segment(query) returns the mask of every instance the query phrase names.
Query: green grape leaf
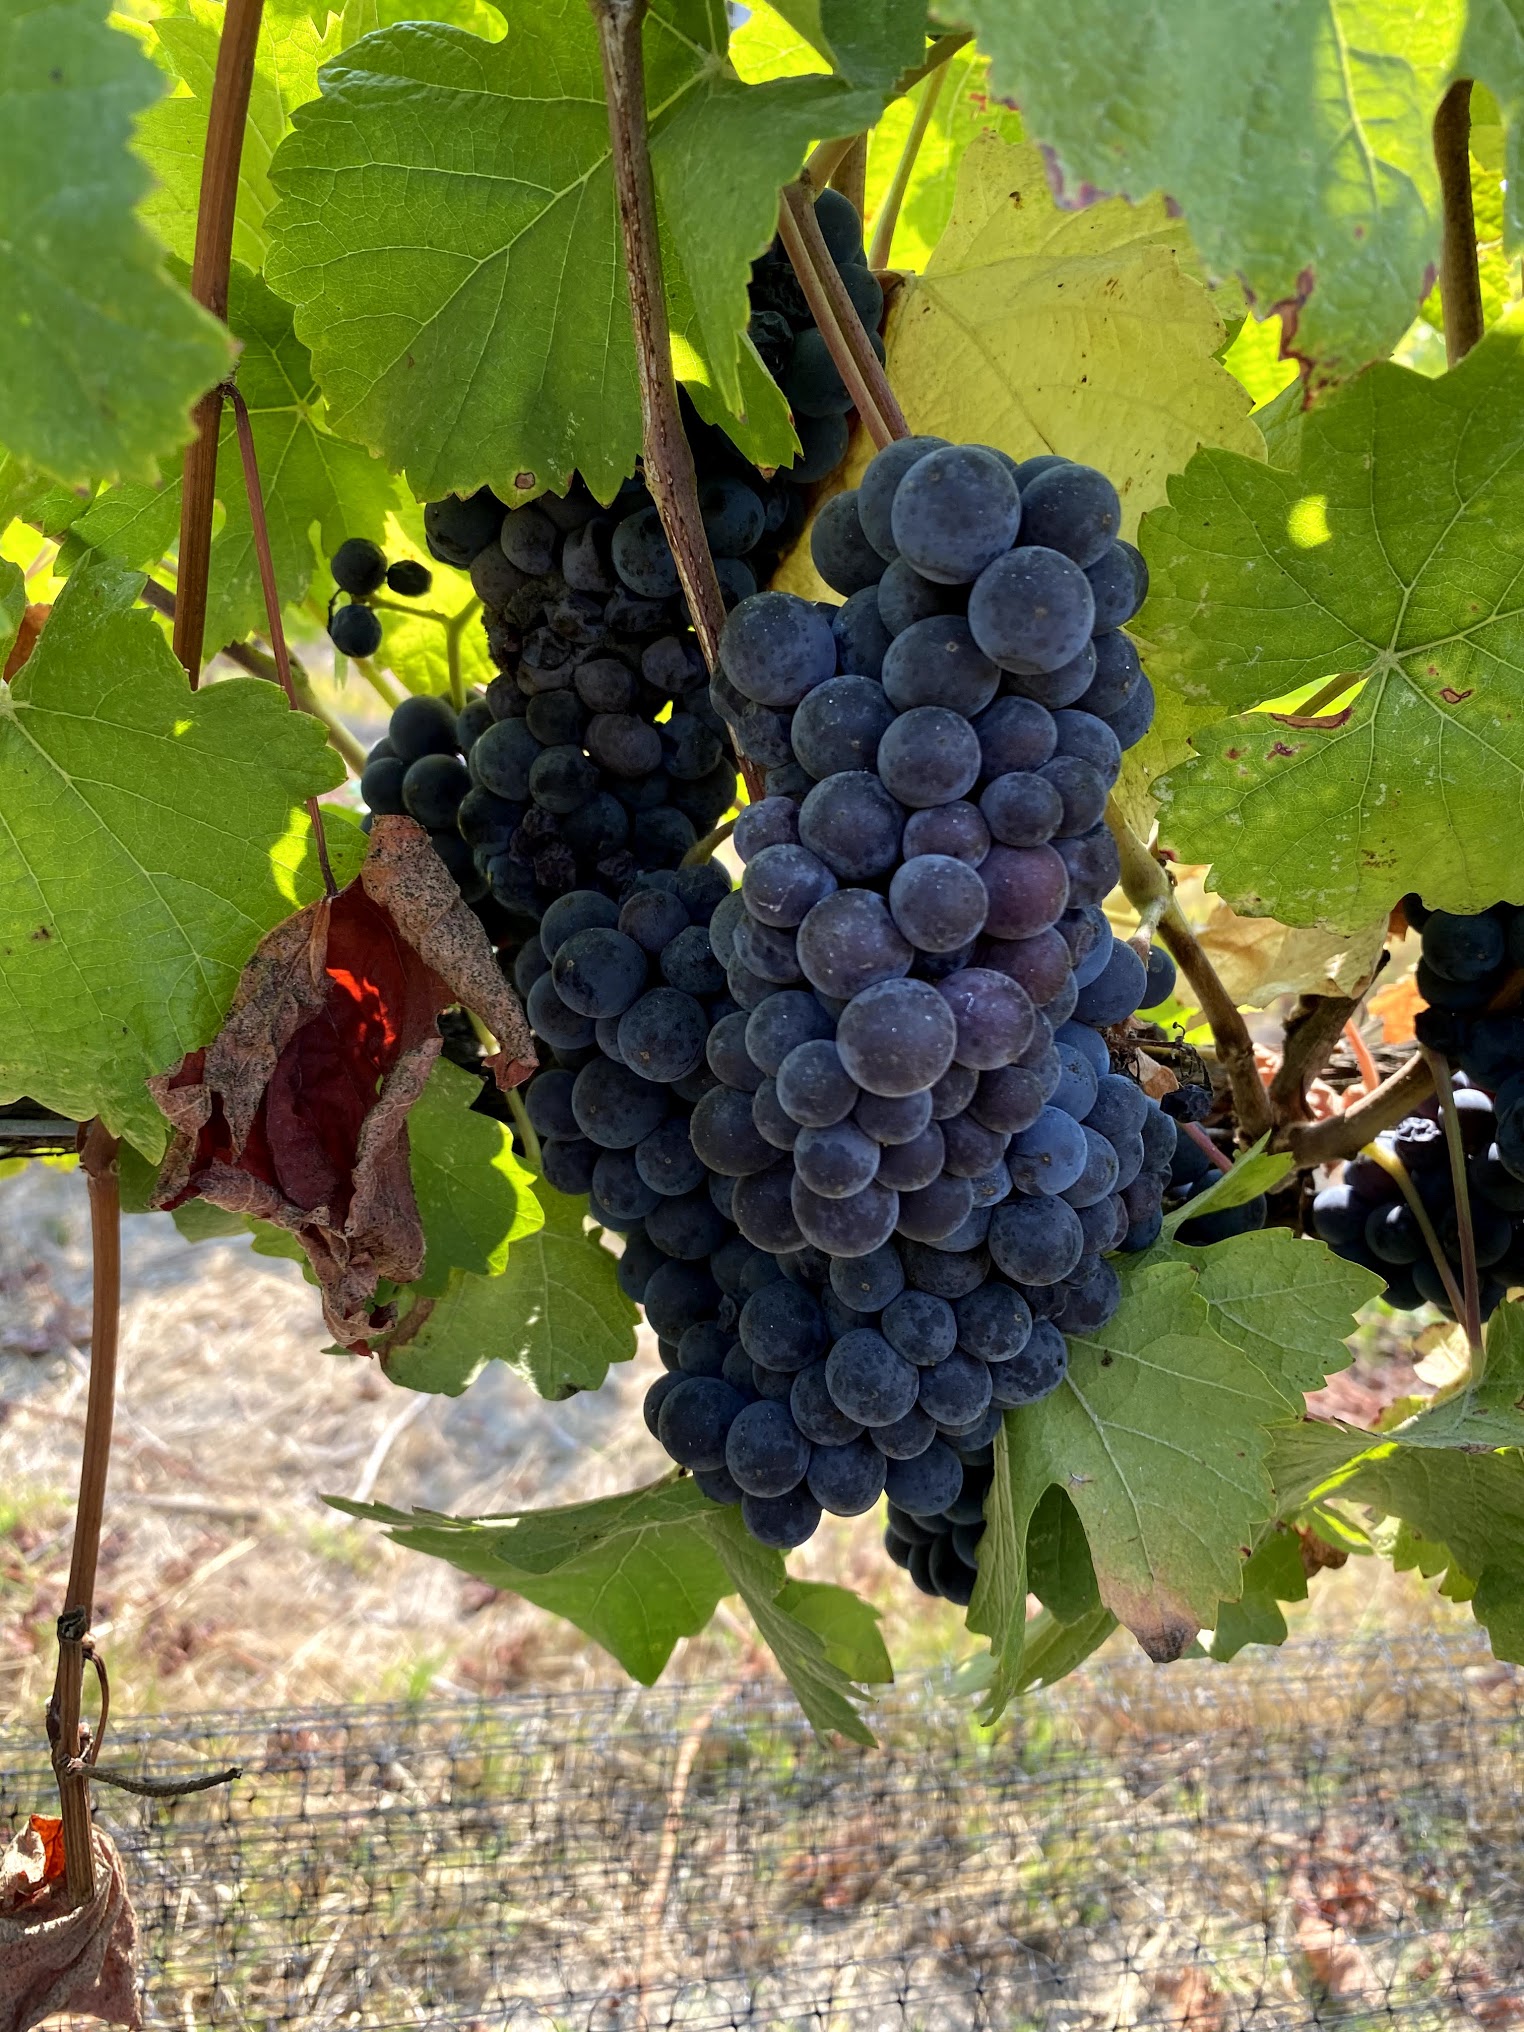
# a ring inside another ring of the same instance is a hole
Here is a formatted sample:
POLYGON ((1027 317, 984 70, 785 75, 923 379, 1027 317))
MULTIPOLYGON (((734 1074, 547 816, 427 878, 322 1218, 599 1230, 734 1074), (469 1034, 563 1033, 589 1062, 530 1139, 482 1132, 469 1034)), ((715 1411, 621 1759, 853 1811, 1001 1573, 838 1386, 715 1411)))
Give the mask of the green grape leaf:
POLYGON ((837 1585, 788 1579, 775 1597, 779 1610, 817 1634, 831 1663, 851 1680, 867 1684, 893 1683, 893 1666, 880 1631, 880 1611, 854 1593, 837 1585))
POLYGON ((1454 371, 1437 379, 1378 364, 1304 418, 1296 471, 1211 449, 1197 454, 1143 530, 1154 586, 1140 621, 1159 689, 1189 703, 1196 756, 1154 786, 1165 802, 1160 831, 1183 859, 1214 863, 1209 881, 1238 911, 1345 930, 1380 916, 1408 888, 1449 911, 1477 912, 1501 899, 1524 900, 1524 865, 1513 844, 1524 801, 1524 722, 1517 709, 1524 641, 1515 588, 1524 547, 1524 315, 1500 324, 1454 371), (1286 699, 1345 675, 1359 696, 1333 716, 1307 716, 1286 699))
POLYGON ((1128 534, 1143 511, 1163 500, 1166 476, 1181 469, 1201 445, 1229 446, 1248 457, 1263 455, 1247 394, 1216 359, 1227 333, 1210 293, 1189 271, 1190 245, 1160 199, 1135 207, 1116 199, 1081 213, 1063 212, 1052 202, 1039 149, 982 136, 971 141, 959 163, 951 216, 925 271, 903 290, 892 312, 888 341, 888 371, 914 430, 993 444, 1020 458, 1054 449, 1103 468, 1119 489, 1128 534))
POLYGON ((1390 1435, 1406 1447, 1465 1447, 1476 1450, 1524 1446, 1524 1302, 1514 1300, 1499 1307, 1485 1327, 1486 1363, 1482 1381, 1472 1389, 1463 1389, 1392 1429, 1390 1435))
POLYGON ((379 1344, 384 1368, 393 1381, 407 1388, 460 1394, 488 1360, 502 1360, 544 1397, 563 1397, 573 1388, 595 1389, 605 1380, 609 1365, 634 1358, 638 1310, 617 1286, 616 1259, 586 1227, 586 1203, 561 1195, 538 1180, 534 1187, 544 1224, 514 1240, 500 1274, 485 1276, 453 1268, 442 1295, 414 1297, 394 1330, 379 1344))
POLYGON ((1172 1237, 1184 1221, 1242 1205, 1271 1190, 1287 1176, 1294 1166, 1290 1154, 1268 1152, 1268 1134, 1237 1159, 1229 1172, 1220 1174, 1207 1192, 1165 1218, 1165 1234, 1172 1237))
POLYGON ((16 639, 27 605, 25 580, 19 565, 5 559, 0 559, 0 669, 4 668, 16 639))
POLYGON ((1033 1511, 1027 1534, 1027 1587, 1061 1623, 1071 1624, 1085 1619, 1101 1606, 1094 1566, 1084 1528, 1068 1494, 1058 1486, 1048 1486, 1033 1511))
POLYGON ((1496 1657, 1524 1663, 1524 1455, 1515 1449, 1480 1452, 1463 1443, 1445 1447, 1403 1444, 1401 1428, 1392 1442, 1372 1446, 1321 1486, 1318 1495, 1367 1506, 1381 1515, 1400 1519, 1414 1537, 1445 1548, 1458 1571, 1445 1588, 1457 1600, 1469 1596, 1474 1614, 1487 1630, 1496 1657))
MULTIPOLYGON (((159 15, 149 30, 162 60, 181 87, 148 109, 137 129, 136 151, 152 168, 156 182, 139 211, 172 253, 188 264, 193 255, 210 102, 224 9, 212 0, 180 0, 176 9, 159 15)), ((269 164, 297 106, 318 96, 318 67, 343 46, 343 24, 323 7, 324 28, 317 27, 306 8, 267 1, 262 16, 241 155, 232 247, 233 259, 256 272, 262 268, 269 242, 267 218, 277 199, 269 180, 269 164)))
POLYGON ((758 1543, 744 1527, 737 1510, 710 1505, 708 1524, 709 1539, 733 1589, 741 1596, 759 1632, 785 1674, 807 1718, 821 1735, 836 1733, 869 1748, 877 1743, 854 1702, 859 1690, 850 1667, 837 1661, 840 1656, 862 1663, 862 1618, 842 1619, 839 1604, 828 1618, 822 1618, 820 1600, 813 1602, 809 1623, 792 1613, 786 1598, 790 1584, 781 1554, 758 1543), (816 1625, 823 1619, 832 1626, 829 1642, 816 1625))
POLYGON ((410 1169, 426 1240, 425 1271, 409 1289, 423 1296, 442 1294, 452 1269, 491 1279, 506 1269, 510 1248, 542 1229, 545 1220, 536 1198, 534 1177, 514 1158, 511 1132, 499 1121, 471 1109, 481 1090, 480 1079, 441 1057, 432 1069, 424 1092, 409 1114, 410 1169))
MULTIPOLYGON (((242 346, 236 380, 249 408, 276 577, 283 606, 297 605, 305 598, 323 559, 348 536, 382 537, 397 485, 377 460, 327 430, 307 351, 294 336, 290 311, 255 274, 237 266, 230 282, 229 321, 242 346)), ((225 516, 212 544, 206 638, 220 646, 267 624, 234 416, 229 404, 224 411, 218 458, 217 495, 225 516)), ((175 542, 180 521, 180 481, 157 488, 129 482, 104 492, 73 525, 75 536, 134 568, 152 567, 175 542)))
POLYGON ((919 58, 925 42, 918 32, 924 23, 925 9, 885 8, 879 0, 772 0, 773 8, 844 78, 888 87, 919 58))
POLYGON ((0 186, 9 227, 0 244, 0 417, 8 450, 68 484, 116 474, 147 480, 190 436, 189 407, 225 372, 231 356, 227 333, 165 273, 162 252, 134 213, 149 187, 148 172, 129 150, 134 120, 158 99, 163 81, 131 37, 108 25, 106 8, 89 0, 13 0, 0 19, 0 186))
MULTIPOLYGON (((423 498, 490 482, 508 499, 563 486, 576 468, 604 500, 633 467, 640 440, 633 343, 615 219, 607 122, 594 24, 586 8, 556 0, 523 0, 507 39, 491 45, 453 27, 408 23, 368 36, 323 70, 321 100, 300 110, 271 172, 282 201, 273 216, 268 279, 294 305, 336 428, 381 451, 423 498), (427 233, 397 234, 396 218, 427 218, 427 233)), ((878 117, 884 84, 820 75, 746 86, 727 68, 725 14, 712 0, 661 0, 645 21, 645 51, 651 142, 677 372, 736 413, 748 404, 741 362, 749 265, 773 237, 779 185, 795 173, 812 138, 854 132, 878 117)), ((910 0, 875 10, 881 76, 920 56, 924 15, 910 0)), ((772 390, 773 425, 784 417, 772 390)))
POLYGON ((1061 1622, 1046 1609, 1030 1621, 1025 1630, 1021 1668, 1010 1689, 1014 1696, 1055 1685, 1091 1657, 1119 1627, 1116 1616, 1101 1605, 1070 1625, 1061 1622))
POLYGON ((1173 1252, 1198 1267, 1197 1293, 1210 1308, 1213 1331, 1244 1355, 1281 1397, 1289 1416, 1302 1417, 1304 1393, 1321 1389, 1327 1377, 1348 1367, 1351 1358, 1345 1340, 1355 1329, 1357 1312, 1382 1293, 1383 1279, 1361 1266, 1342 1260, 1322 1242, 1273 1227, 1200 1248, 1175 1245, 1173 1252))
POLYGON ((713 1508, 690 1479, 668 1479, 631 1493, 565 1508, 471 1521, 327 1497, 327 1502, 345 1513, 382 1524, 395 1542, 447 1562, 571 1622, 612 1655, 633 1678, 648 1686, 660 1676, 678 1639, 699 1632, 735 1584, 712 1539, 713 1508))
POLYGON ((866 215, 871 232, 924 96, 935 89, 935 106, 921 139, 895 226, 888 265, 899 270, 925 271, 953 211, 959 169, 969 145, 985 135, 1010 145, 1025 139, 1020 113, 991 94, 988 59, 972 44, 949 59, 940 82, 934 78, 918 86, 912 94, 892 102, 870 134, 865 186, 866 215))
POLYGON ((66 586, 27 664, 0 699, 0 1097, 28 1095, 77 1120, 95 1115, 155 1158, 164 1147, 166 1124, 142 1083, 215 1035, 243 968, 265 931, 321 891, 304 799, 333 786, 343 774, 317 720, 291 711, 278 687, 258 679, 230 679, 192 693, 154 618, 133 606, 139 578, 105 565, 81 567, 66 586))
POLYGON ((1094 1336, 1071 1336, 1067 1380, 1042 1403, 1007 1415, 996 1443, 996 1466, 968 1626, 991 1638, 997 1669, 988 1699, 988 1718, 1001 1713, 1021 1674, 1027 1588, 1026 1538, 1038 1500, 1050 1485, 1067 1491, 1089 1544, 1101 1600, 1157 1660, 1175 1658, 1240 1590, 1245 1549, 1272 1515, 1274 1498, 1267 1462, 1270 1428, 1285 1418, 1284 1397, 1215 1332, 1189 1263, 1150 1258, 1123 1268, 1123 1300, 1112 1320, 1094 1336))
POLYGON ((1207 1652, 1220 1662, 1232 1659, 1248 1644, 1279 1646, 1289 1633, 1280 1603, 1305 1600, 1308 1591, 1299 1538, 1293 1529, 1276 1524, 1243 1568, 1241 1598, 1221 1604, 1207 1652))
POLYGON ((1432 141, 1433 112, 1456 61, 1463 9, 1448 5, 1422 12, 1363 0, 1305 1, 1269 12, 1255 0, 1193 0, 1193 4, 1139 7, 1130 0, 1083 0, 1058 11, 1042 0, 969 0, 967 14, 992 62, 994 88, 1020 104, 1030 134, 1052 149, 1061 180, 1077 203, 1097 192, 1118 192, 1138 201, 1162 191, 1177 201, 1212 272, 1237 276, 1259 313, 1280 312, 1289 349, 1307 363, 1314 388, 1347 375, 1396 344, 1415 314, 1440 251, 1440 204, 1432 141))

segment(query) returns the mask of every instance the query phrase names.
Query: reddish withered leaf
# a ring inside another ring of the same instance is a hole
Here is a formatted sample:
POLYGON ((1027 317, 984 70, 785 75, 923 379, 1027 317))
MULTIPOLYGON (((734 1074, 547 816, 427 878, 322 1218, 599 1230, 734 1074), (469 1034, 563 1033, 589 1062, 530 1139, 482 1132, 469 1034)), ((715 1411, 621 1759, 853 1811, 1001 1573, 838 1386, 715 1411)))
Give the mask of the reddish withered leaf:
POLYGON ((149 1084, 174 1129, 153 1202, 170 1209, 194 1197, 289 1228, 303 1244, 322 1290, 326 1322, 342 1345, 364 1348, 368 1335, 390 1324, 394 1309, 371 1304, 379 1277, 407 1283, 423 1269, 424 1241, 409 1170, 407 1119, 442 1045, 435 1018, 457 1002, 476 1013, 501 1042, 491 1068, 503 1089, 527 1077, 535 1062, 528 1026, 481 929, 421 828, 405 817, 377 817, 360 876, 336 897, 311 904, 274 928, 245 967, 229 1016, 216 1039, 149 1084))
POLYGON ((32 603, 26 606, 20 626, 0 674, 0 680, 8 682, 18 674, 28 659, 52 609, 48 605, 32 603))

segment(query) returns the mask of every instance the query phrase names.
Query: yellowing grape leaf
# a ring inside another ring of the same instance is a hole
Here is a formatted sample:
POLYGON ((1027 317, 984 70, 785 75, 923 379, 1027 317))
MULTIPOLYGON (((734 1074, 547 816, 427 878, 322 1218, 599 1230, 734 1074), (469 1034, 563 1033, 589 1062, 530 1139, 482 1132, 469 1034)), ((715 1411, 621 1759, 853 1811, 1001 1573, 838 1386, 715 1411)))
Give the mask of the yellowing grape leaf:
POLYGON ((923 274, 906 287, 891 313, 888 369, 913 430, 990 443, 1020 458, 1052 450, 1100 466, 1119 488, 1129 535, 1142 512, 1163 499, 1166 475, 1181 469, 1201 445, 1221 445, 1251 457, 1263 456, 1247 394, 1215 357, 1228 335, 1211 295, 1190 271, 1195 259, 1180 223, 1159 199, 1134 207, 1116 199, 1077 214, 1060 211, 1051 200, 1039 150, 981 136, 962 155, 949 223, 923 274))
POLYGON ((318 720, 291 710, 277 685, 249 677, 218 682, 192 693, 153 616, 133 606, 140 579, 110 565, 77 568, 22 672, 0 691, 0 1098, 28 1095, 77 1120, 97 1115, 153 1158, 164 1147, 165 1123, 143 1082, 213 1036, 231 1001, 242 968, 267 930, 321 892, 303 800, 336 784, 343 772, 318 720))
POLYGON ((972 43, 951 58, 941 76, 921 83, 913 93, 892 102, 870 133, 865 193, 867 231, 871 235, 912 126, 927 93, 935 91, 935 105, 918 148, 894 230, 887 267, 921 272, 928 266, 955 205, 959 169, 968 147, 983 136, 1011 145, 1024 139, 1021 117, 1014 107, 997 98, 990 84, 988 59, 972 43))
POLYGON ((1410 974, 1375 992, 1369 999, 1367 1010, 1381 1022, 1383 1043, 1390 1045, 1408 1043, 1414 1040, 1416 1013, 1427 1005, 1417 986, 1416 975, 1410 974))
POLYGON ((1293 470, 1213 449, 1200 452, 1143 529, 1153 588, 1140 620, 1156 687, 1189 707, 1196 756, 1162 778, 1161 837, 1186 860, 1213 863, 1210 885, 1242 913, 1341 931, 1375 921, 1411 888, 1435 906, 1466 913, 1524 897, 1524 858, 1517 849, 1524 804, 1524 621, 1517 595, 1524 531, 1524 313, 1492 331, 1455 370, 1437 379, 1379 364, 1316 406, 1300 427, 1300 462, 1293 470), (1327 714, 1314 695, 1340 678, 1360 688, 1353 702, 1327 714))

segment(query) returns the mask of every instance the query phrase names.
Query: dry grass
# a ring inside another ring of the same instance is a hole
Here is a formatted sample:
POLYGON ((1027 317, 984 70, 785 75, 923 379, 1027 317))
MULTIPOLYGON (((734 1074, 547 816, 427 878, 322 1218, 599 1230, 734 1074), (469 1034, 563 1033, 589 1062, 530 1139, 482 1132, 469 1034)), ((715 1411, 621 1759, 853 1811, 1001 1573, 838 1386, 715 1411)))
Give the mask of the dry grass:
MULTIPOLYGON (((589 1498, 654 1478, 666 1465, 640 1418, 640 1399, 657 1366, 650 1343, 597 1394, 546 1405, 506 1369, 490 1369, 458 1401, 398 1393, 369 1363, 326 1355, 316 1299, 294 1264, 257 1258, 245 1242, 186 1243, 164 1216, 127 1217, 121 1387, 96 1623, 123 1713, 608 1683, 616 1668, 571 1627, 390 1543, 323 1506, 323 1493, 349 1495, 369 1479, 378 1499, 468 1514, 589 1498)), ((88 1234, 83 1183, 77 1176, 36 1167, 0 1187, 0 1718, 35 1717, 52 1680, 52 1626, 66 1573, 88 1349, 88 1234)), ((806 1575, 841 1580, 881 1606, 892 1653, 903 1672, 937 1665, 975 1650, 954 1611, 920 1598, 882 1556, 872 1519, 828 1523, 795 1564, 806 1575)), ((1320 1579, 1302 1620, 1318 1633, 1469 1624, 1469 1617, 1415 1580, 1367 1560, 1320 1579)), ((672 1670, 686 1677, 724 1674, 747 1648, 747 1630, 727 1607, 708 1633, 681 1646, 672 1670)))

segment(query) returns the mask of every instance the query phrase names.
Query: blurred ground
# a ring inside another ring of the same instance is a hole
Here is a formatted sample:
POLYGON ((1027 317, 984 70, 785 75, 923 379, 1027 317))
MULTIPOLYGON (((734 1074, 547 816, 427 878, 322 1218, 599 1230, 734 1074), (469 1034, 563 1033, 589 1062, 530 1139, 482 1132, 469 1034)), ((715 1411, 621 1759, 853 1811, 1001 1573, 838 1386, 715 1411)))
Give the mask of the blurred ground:
MULTIPOLYGON (((640 1400, 658 1365, 651 1341, 596 1394, 547 1405, 506 1369, 490 1368, 458 1401, 398 1392, 369 1362, 327 1355, 315 1296, 294 1264, 257 1258, 245 1242, 186 1243, 166 1215, 126 1217, 121 1381, 95 1628, 111 1659, 115 1704, 131 1713, 610 1684, 618 1668, 567 1624, 388 1542, 323 1505, 324 1493, 474 1514, 587 1499, 656 1478, 667 1464, 641 1420, 640 1400)), ((78 1174, 35 1166, 0 1185, 0 1722, 35 1716, 53 1681, 53 1627, 67 1570, 88 1368, 89 1246, 84 1184, 78 1174)), ((953 1609, 920 1598, 880 1551, 873 1518, 828 1523, 792 1565, 801 1575, 848 1584, 882 1608, 890 1651, 902 1675, 976 1652, 953 1609)), ((1315 1582, 1312 1602, 1293 1612, 1307 1632, 1364 1636, 1422 1627, 1469 1632, 1469 1611, 1439 1600, 1418 1577, 1359 1559, 1315 1582)), ((1327 1410, 1366 1421, 1415 1379, 1389 1323, 1362 1334, 1358 1367, 1328 1395, 1327 1410)), ((680 1679, 720 1675, 751 1647, 750 1625, 727 1603, 704 1636, 682 1643, 669 1671, 680 1679)))

